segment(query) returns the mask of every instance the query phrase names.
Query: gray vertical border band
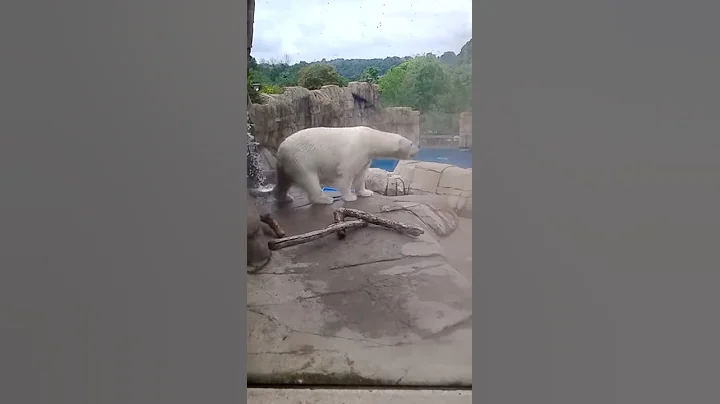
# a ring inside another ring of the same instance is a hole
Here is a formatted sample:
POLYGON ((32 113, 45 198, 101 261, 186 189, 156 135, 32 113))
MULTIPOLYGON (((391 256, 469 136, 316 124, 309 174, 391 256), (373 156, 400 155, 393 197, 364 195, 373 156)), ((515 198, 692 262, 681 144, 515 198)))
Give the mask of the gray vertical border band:
POLYGON ((474 392, 479 402, 497 404, 512 403, 719 403, 718 376, 720 329, 718 322, 720 271, 720 71, 718 4, 698 1, 676 2, 641 0, 605 1, 493 1, 477 3, 475 61, 482 64, 475 78, 477 114, 474 135, 476 196, 475 303, 476 362, 474 392))
POLYGON ((0 5, 0 240, 0 402, 18 404, 241 403, 246 401, 246 272, 246 189, 246 3, 179 0, 134 0, 118 2, 56 1, 30 2, 11 0, 0 5))

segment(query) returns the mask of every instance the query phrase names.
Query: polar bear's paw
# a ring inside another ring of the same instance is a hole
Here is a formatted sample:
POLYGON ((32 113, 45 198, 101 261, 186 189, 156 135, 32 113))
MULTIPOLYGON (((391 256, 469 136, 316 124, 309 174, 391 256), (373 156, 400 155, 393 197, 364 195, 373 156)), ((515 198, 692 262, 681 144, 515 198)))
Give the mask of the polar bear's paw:
POLYGON ((374 192, 370 190, 364 189, 363 190, 359 190, 357 193, 358 196, 363 197, 370 197, 374 195, 374 192))
POLYGON ((343 200, 347 202, 352 202, 357 200, 358 198, 356 195, 351 193, 345 196, 343 196, 343 200))

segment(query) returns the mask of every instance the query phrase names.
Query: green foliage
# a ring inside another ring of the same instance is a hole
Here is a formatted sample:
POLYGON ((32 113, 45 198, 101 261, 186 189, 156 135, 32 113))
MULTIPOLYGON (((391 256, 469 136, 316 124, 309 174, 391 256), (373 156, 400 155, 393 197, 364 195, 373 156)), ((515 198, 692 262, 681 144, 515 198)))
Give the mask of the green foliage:
POLYGON ((409 98, 413 108, 425 113, 435 107, 439 100, 448 90, 449 78, 447 72, 439 61, 433 55, 427 55, 423 57, 417 57, 409 62, 404 84, 409 92, 409 98))
POLYGON ((395 56, 382 59, 336 59, 328 61, 326 63, 333 65, 340 75, 352 81, 361 81, 360 79, 367 68, 372 67, 376 68, 379 76, 386 74, 388 70, 400 64, 405 61, 410 59, 410 57, 400 57, 395 56))
POLYGON ((379 78, 390 69, 411 58, 389 57, 382 59, 339 59, 310 63, 302 61, 291 65, 288 57, 283 60, 258 61, 251 57, 248 62, 249 80, 252 75, 252 82, 264 86, 273 86, 286 87, 299 85, 298 78, 299 72, 302 68, 316 63, 332 65, 341 77, 341 82, 345 85, 350 81, 367 81, 377 83, 379 78), (378 74, 372 73, 373 69, 369 68, 374 68, 378 74), (365 72, 370 74, 364 76, 365 72))
POLYGON ((325 63, 315 63, 302 67, 298 73, 297 84, 311 90, 318 89, 325 85, 335 85, 342 86, 348 83, 343 78, 332 65, 325 63))
POLYGON ((420 111, 430 121, 437 122, 438 126, 446 126, 444 114, 456 114, 470 109, 472 105, 472 44, 470 39, 457 54, 449 50, 438 57, 432 54, 414 57, 389 57, 382 59, 337 59, 312 63, 302 62, 291 64, 288 56, 281 60, 259 62, 250 56, 248 63, 248 90, 253 101, 259 97, 259 93, 276 94, 281 93, 284 87, 299 85, 311 89, 316 89, 329 84, 344 86, 350 81, 364 81, 379 84, 381 91, 381 100, 384 106, 406 106, 420 111), (259 85, 260 91, 255 91, 252 84, 259 85))
POLYGON ((436 104, 437 110, 444 112, 451 113, 461 112, 470 109, 472 105, 472 64, 445 67, 447 78, 446 90, 438 95, 436 104))
POLYGON ((258 81, 262 79, 259 74, 257 70, 257 63, 253 57, 249 57, 248 60, 247 83, 247 91, 250 99, 252 103, 258 103, 260 100, 259 96, 259 92, 255 90, 254 84, 260 82, 258 81))
POLYGON ((248 80, 247 88, 247 92, 251 102, 255 104, 260 103, 261 99, 260 98, 259 91, 255 90, 255 87, 248 80))
POLYGON ((373 66, 369 66, 371 67, 366 68, 360 76, 358 80, 359 81, 363 82, 367 82, 375 84, 377 84, 379 80, 379 72, 377 68, 373 66))
POLYGON ((409 93, 406 89, 402 89, 405 83, 409 61, 408 63, 407 61, 391 69, 379 80, 379 84, 381 92, 381 100, 385 106, 410 106, 408 97, 409 93))
POLYGON ((294 86, 298 85, 297 80, 298 72, 302 67, 308 65, 304 61, 298 64, 290 65, 288 60, 280 61, 262 62, 258 63, 252 56, 248 63, 248 70, 253 79, 253 82, 262 86, 272 85, 281 87, 294 86))
POLYGON ((445 64, 450 66, 457 65, 458 63, 458 55, 457 55, 452 51, 448 51, 444 53, 439 57, 440 61, 445 64))
POLYGON ((448 51, 444 53, 438 58, 442 63, 449 66, 460 66, 470 64, 472 63, 472 40, 469 40, 461 49, 457 56, 453 51, 448 51))
POLYGON ((261 86, 260 91, 261 93, 270 94, 282 94, 284 90, 282 87, 275 85, 265 85, 261 86))
POLYGON ((460 65, 461 64, 473 63, 472 62, 472 39, 470 39, 461 49, 460 53, 458 55, 460 65))
POLYGON ((443 63, 442 58, 438 58, 433 55, 425 55, 416 57, 393 68, 379 80, 381 91, 381 100, 384 106, 407 106, 419 110, 423 115, 433 111, 452 114, 464 111, 470 108, 472 103, 472 79, 471 64, 461 64, 457 66, 449 66, 443 63))

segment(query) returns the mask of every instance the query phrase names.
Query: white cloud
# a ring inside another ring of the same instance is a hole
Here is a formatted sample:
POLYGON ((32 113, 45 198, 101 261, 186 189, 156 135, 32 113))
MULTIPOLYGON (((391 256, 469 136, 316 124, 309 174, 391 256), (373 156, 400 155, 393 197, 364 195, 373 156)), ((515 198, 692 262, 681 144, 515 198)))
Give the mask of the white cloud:
POLYGON ((287 54, 293 62, 340 58, 383 58, 387 56, 409 56, 431 52, 438 54, 451 50, 456 53, 472 37, 472 0, 295 0, 256 0, 253 46, 252 55, 257 59, 281 59, 287 54))

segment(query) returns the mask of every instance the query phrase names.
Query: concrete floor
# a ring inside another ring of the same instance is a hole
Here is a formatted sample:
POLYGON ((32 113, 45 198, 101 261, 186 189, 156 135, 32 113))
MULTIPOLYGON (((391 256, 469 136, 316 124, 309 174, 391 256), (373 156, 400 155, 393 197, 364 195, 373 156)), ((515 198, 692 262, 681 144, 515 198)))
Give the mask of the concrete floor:
POLYGON ((460 217, 458 220, 458 226, 453 233, 446 237, 437 239, 445 251, 449 263, 453 266, 472 284, 472 219, 469 219, 460 217))
POLYGON ((283 389, 249 388, 247 400, 248 404, 388 404, 472 404, 472 392, 468 390, 456 391, 421 390, 354 390, 332 389, 283 389))
MULTIPOLYGON (((274 384, 364 386, 470 387, 472 380, 472 309, 470 220, 462 220, 459 229, 446 238, 435 236, 430 228, 417 238, 374 227, 352 230, 342 242, 335 237, 328 237, 305 244, 277 251, 269 264, 258 272, 248 276, 248 383, 260 385, 274 384)), ((320 229, 331 223, 333 206, 307 206, 298 198, 296 208, 275 211, 274 215, 289 235, 320 229)), ((419 217, 407 211, 384 211, 385 207, 394 207, 396 198, 377 197, 361 199, 346 205, 405 223, 421 224, 419 217)))

